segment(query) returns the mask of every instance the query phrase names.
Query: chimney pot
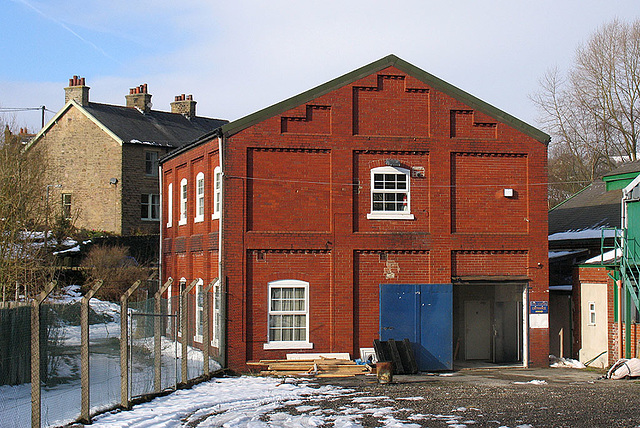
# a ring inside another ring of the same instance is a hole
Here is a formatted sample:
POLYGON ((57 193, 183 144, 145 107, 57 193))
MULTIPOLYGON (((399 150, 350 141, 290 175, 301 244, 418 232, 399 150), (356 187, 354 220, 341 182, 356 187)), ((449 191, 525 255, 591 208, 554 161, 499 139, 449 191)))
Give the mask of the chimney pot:
POLYGON ((149 112, 151 101, 151 96, 148 92, 148 88, 147 84, 142 84, 130 89, 129 95, 125 95, 126 103, 126 107, 131 108, 137 108, 145 112, 149 112))
POLYGON ((85 106, 89 104, 89 90, 90 88, 85 85, 85 78, 79 78, 76 74, 73 77, 69 79, 69 86, 65 90, 65 104, 73 99, 81 105, 85 106))
POLYGON ((196 103, 193 99, 193 95, 186 96, 185 94, 181 94, 175 97, 175 101, 171 103, 171 112, 175 114, 181 114, 187 117, 196 117, 196 103))

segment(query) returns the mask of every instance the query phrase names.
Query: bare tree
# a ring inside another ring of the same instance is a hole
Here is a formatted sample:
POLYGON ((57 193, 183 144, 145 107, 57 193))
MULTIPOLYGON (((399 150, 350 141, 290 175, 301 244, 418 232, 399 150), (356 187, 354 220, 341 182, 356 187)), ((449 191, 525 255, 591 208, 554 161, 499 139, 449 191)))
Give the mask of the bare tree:
POLYGON ((640 19, 630 23, 614 20, 597 30, 585 44, 577 48, 573 65, 564 78, 557 69, 551 70, 540 80, 541 90, 531 97, 540 110, 542 126, 552 135, 552 144, 549 149, 549 174, 551 181, 549 192, 551 205, 561 201, 621 162, 637 161, 638 140, 640 136, 640 35, 640 19))
POLYGON ((42 233, 35 232, 45 223, 47 213, 44 198, 46 186, 45 184, 43 162, 40 153, 33 151, 25 153, 19 139, 9 132, 5 132, 0 150, 0 285, 3 298, 9 298, 18 292, 37 291, 51 275, 49 255, 43 244, 42 233))

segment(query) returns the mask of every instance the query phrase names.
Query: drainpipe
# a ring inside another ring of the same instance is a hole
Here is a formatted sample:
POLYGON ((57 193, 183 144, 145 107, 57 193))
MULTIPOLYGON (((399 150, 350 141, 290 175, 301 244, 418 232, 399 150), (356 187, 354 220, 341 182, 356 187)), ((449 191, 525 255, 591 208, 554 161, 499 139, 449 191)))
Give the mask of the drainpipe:
POLYGON ((622 323, 623 311, 622 296, 623 288, 621 279, 616 280, 618 291, 618 321, 617 325, 618 329, 618 359, 623 358, 623 350, 622 339, 623 341, 622 332, 622 323))
POLYGON ((227 325, 228 316, 227 313, 227 290, 226 275, 223 255, 224 251, 223 242, 223 224, 226 211, 224 203, 225 186, 224 141, 224 135, 221 133, 218 138, 218 150, 221 174, 220 178, 221 182, 221 194, 219 224, 218 268, 218 276, 220 284, 220 307, 221 317, 220 321, 219 354, 223 358, 222 365, 225 369, 228 365, 227 325), (220 346, 224 346, 223 352, 220 352, 220 346))

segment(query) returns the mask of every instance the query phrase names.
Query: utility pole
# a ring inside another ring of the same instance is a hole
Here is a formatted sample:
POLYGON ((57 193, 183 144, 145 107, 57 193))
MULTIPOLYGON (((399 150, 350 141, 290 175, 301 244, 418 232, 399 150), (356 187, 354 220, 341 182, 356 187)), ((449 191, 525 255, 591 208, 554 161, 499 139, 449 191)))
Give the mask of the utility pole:
POLYGON ((43 106, 41 106, 41 128, 44 128, 45 122, 45 112, 46 108, 43 104, 43 106))

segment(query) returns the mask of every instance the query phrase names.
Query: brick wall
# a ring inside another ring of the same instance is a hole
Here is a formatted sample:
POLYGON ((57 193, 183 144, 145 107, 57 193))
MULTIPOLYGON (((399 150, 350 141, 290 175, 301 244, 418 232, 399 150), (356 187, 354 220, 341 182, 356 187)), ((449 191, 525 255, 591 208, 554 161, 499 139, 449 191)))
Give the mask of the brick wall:
MULTIPOLYGON (((329 92, 288 111, 270 117, 224 139, 224 227, 222 239, 223 266, 228 294, 228 365, 241 370, 247 360, 282 356, 286 351, 264 350, 267 282, 278 279, 300 279, 310 282, 313 352, 349 352, 356 356, 360 346, 370 345, 378 330, 378 286, 386 282, 452 283, 452 275, 528 275, 530 300, 548 301, 546 187, 546 159, 546 145, 395 69, 391 67, 329 92), (411 171, 411 220, 371 220, 366 217, 371 210, 370 169, 391 162, 411 171), (254 251, 264 251, 267 262, 257 262, 254 251), (513 199, 503 197, 506 186, 515 190, 513 199), (380 253, 388 258, 381 263, 380 253)), ((208 178, 218 163, 208 156, 217 156, 218 142, 215 138, 165 162, 165 183, 173 182, 174 225, 164 231, 166 239, 175 240, 217 228, 217 219, 176 227, 179 181, 183 176, 193 182, 195 164, 201 158, 208 178)), ((530 330, 530 362, 534 365, 548 364, 548 329, 530 330)), ((199 275, 194 264, 175 262, 175 253, 165 255, 164 275, 177 275, 181 269, 193 276, 199 275)))

